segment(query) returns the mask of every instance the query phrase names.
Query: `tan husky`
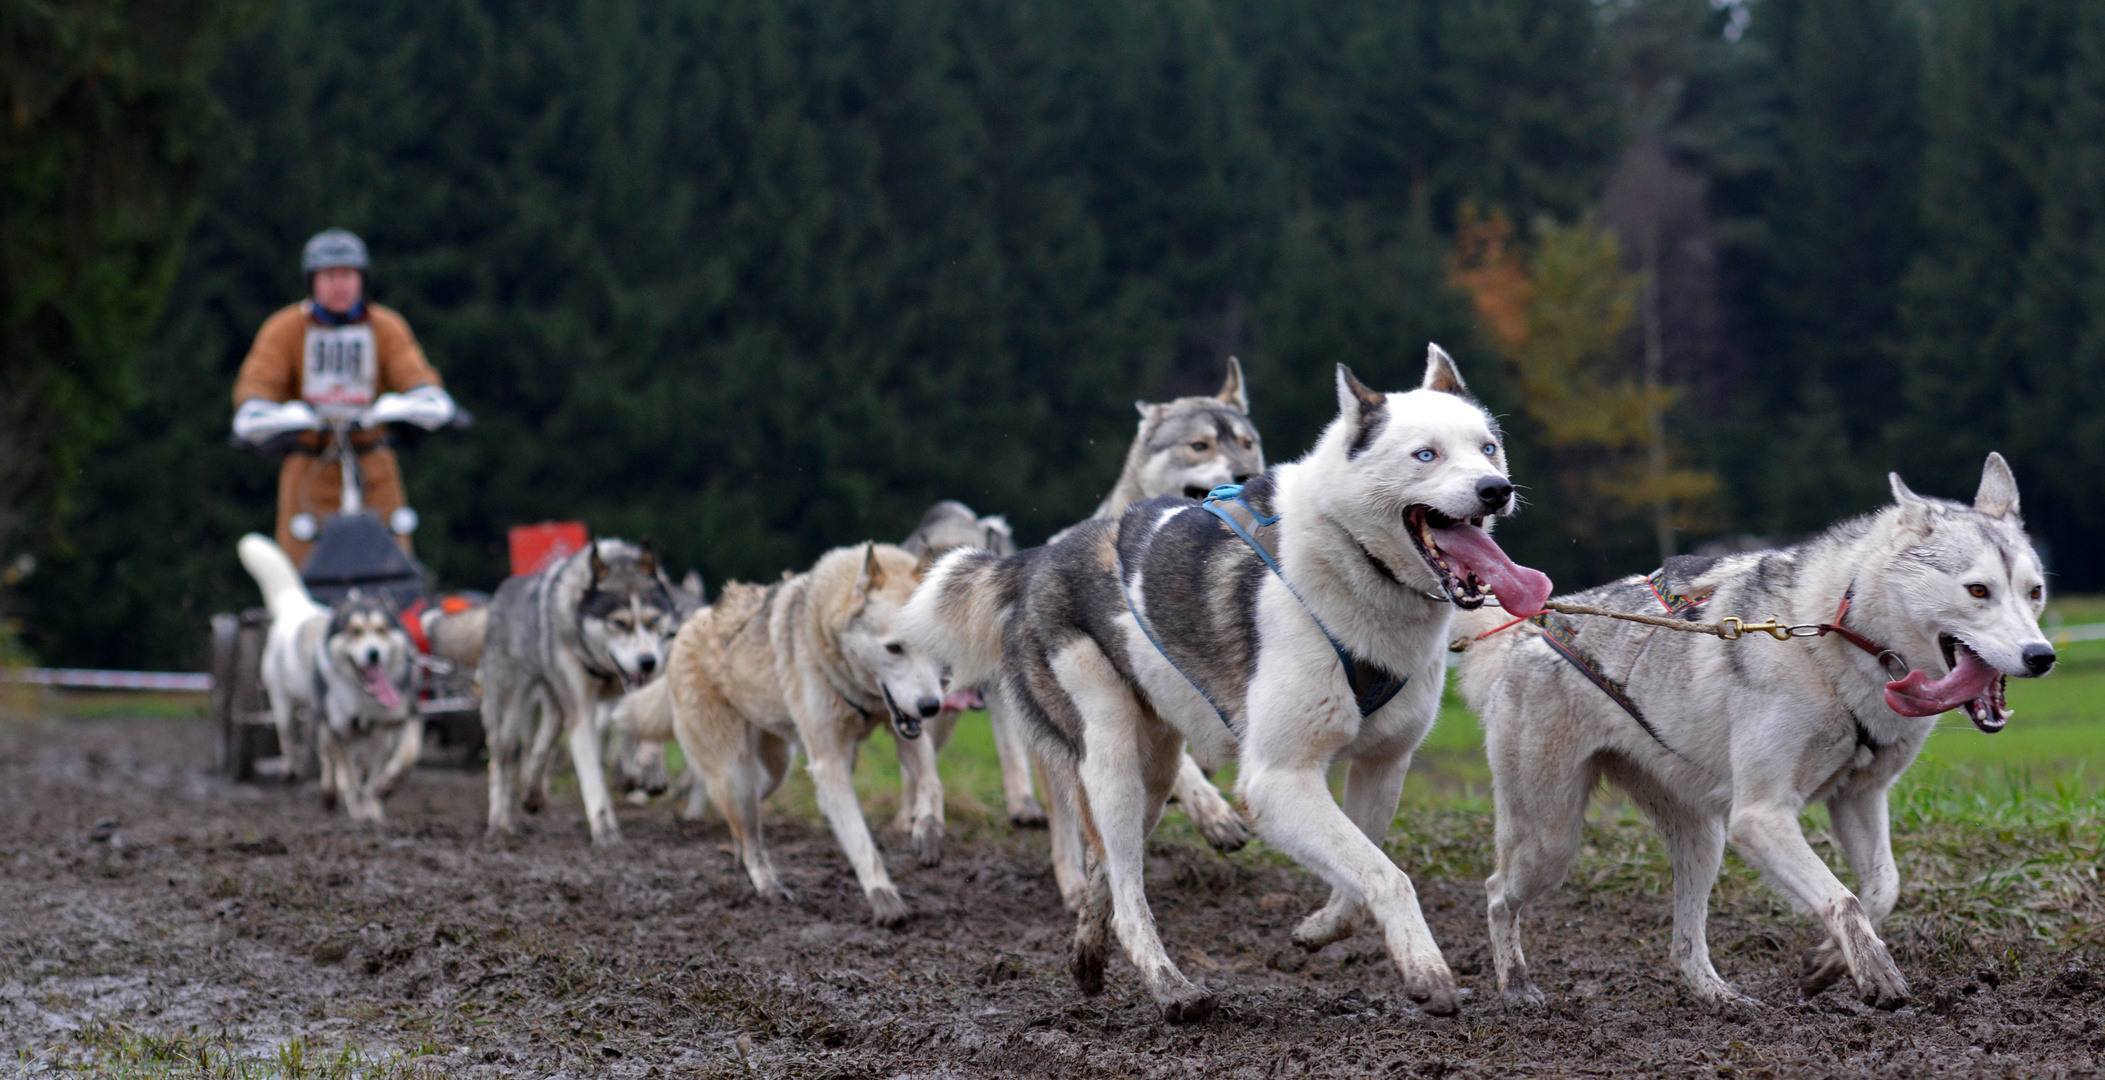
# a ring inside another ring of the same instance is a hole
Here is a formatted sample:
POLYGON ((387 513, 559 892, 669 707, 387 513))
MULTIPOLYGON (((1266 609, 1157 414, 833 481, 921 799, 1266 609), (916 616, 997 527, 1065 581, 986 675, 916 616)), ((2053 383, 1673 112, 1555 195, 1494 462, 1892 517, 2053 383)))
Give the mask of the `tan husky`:
POLYGON ((927 653, 894 633, 893 619, 917 586, 924 564, 898 547, 874 543, 832 550, 809 571, 770 586, 729 584, 713 607, 699 610, 684 623, 675 639, 668 668, 673 734, 731 829, 735 848, 755 887, 764 897, 788 896, 762 843, 760 802, 785 778, 795 744, 804 747, 820 807, 853 867, 879 923, 896 926, 909 913, 884 867, 860 807, 852 777, 857 748, 880 726, 890 726, 897 743, 915 851, 923 866, 940 862, 944 799, 931 738, 922 737, 921 722, 939 713, 944 690, 939 668, 927 653))

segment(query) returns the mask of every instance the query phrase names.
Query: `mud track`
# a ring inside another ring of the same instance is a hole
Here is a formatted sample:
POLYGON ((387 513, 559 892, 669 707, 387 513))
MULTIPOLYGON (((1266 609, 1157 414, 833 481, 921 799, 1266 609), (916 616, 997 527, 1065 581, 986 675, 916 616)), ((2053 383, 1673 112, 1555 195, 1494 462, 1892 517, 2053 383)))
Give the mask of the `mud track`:
POLYGON ((890 865, 917 916, 900 932, 875 929, 829 834, 772 820, 776 860, 799 897, 793 906, 758 903, 727 853, 720 823, 678 824, 664 807, 622 808, 626 846, 592 851, 575 800, 557 802, 516 845, 483 840, 480 774, 421 769, 391 803, 392 824, 375 832, 323 813, 310 793, 225 784, 209 776, 209 731, 196 723, 99 721, 0 728, 0 1051, 62 1054, 99 1026, 218 1033, 260 1052, 297 1035, 312 1045, 410 1053, 435 1076, 1342 1076, 1671 1075, 1699 1076, 2093 1075, 2105 1052, 2098 956, 2003 942, 1994 958, 1896 940, 1917 1004, 1897 1013, 1873 1013, 1836 991, 1801 1003, 1788 977, 1813 935, 1804 919, 1719 911, 1711 931, 1721 970, 1766 1007, 1715 1015, 1682 994, 1666 968, 1666 898, 1565 890, 1530 921, 1530 951, 1553 1004, 1536 1012, 1499 1005, 1488 968, 1478 882, 1419 879, 1428 916, 1468 994, 1456 1019, 1431 1019, 1411 1007, 1371 934, 1304 956, 1286 940, 1293 923, 1321 900, 1310 877, 1258 855, 1226 860, 1194 845, 1157 843, 1148 871, 1158 919, 1174 957, 1221 996, 1217 1016, 1195 1028, 1162 1025, 1120 957, 1101 998, 1081 998, 1065 973, 1066 918, 1045 865, 1045 837, 989 826, 952 842, 939 869, 915 867, 900 836, 884 835, 890 865))

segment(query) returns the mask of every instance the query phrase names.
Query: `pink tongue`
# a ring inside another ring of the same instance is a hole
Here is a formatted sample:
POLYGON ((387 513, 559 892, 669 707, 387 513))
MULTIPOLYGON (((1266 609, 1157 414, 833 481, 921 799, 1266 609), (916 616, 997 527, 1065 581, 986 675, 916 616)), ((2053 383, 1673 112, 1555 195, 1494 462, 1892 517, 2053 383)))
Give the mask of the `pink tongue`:
POLYGON ((365 685, 368 692, 382 707, 390 709, 396 708, 400 703, 400 697, 397 689, 387 675, 383 667, 378 664, 362 669, 365 685))
POLYGON ((982 693, 976 687, 949 692, 943 699, 942 708, 946 710, 963 711, 984 708, 985 704, 982 693))
POLYGON ((1904 679, 1887 683, 1884 696, 1889 707, 1901 715, 1913 717, 1933 716, 1957 707, 1981 695, 1999 673, 1962 645, 1959 649, 1959 664, 1943 678, 1933 681, 1921 670, 1911 670, 1904 679))
POLYGON ((1436 541, 1456 569, 1473 575, 1492 592, 1496 593, 1504 610, 1514 617, 1531 616, 1540 612, 1553 587, 1550 579, 1542 572, 1514 564, 1481 527, 1462 523, 1449 528, 1432 530, 1436 541))

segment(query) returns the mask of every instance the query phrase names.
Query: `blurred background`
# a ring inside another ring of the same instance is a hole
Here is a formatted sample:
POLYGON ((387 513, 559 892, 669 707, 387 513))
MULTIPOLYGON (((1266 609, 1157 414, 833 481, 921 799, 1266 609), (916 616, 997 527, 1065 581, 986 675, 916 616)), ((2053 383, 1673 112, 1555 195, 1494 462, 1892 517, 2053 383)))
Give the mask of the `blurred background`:
POLYGON ((1510 552, 1572 588, 1656 566, 1663 552, 1783 543, 1884 502, 1888 468, 1925 493, 1969 498, 1991 448, 2013 460, 2028 521, 2064 592, 2105 587, 2105 5, 2085 0, 612 0, 586 5, 481 0, 0 0, 0 603, 25 651, 45 664, 200 668, 206 616, 255 602, 232 542, 272 523, 275 464, 227 448, 233 374, 264 317, 300 296, 299 244, 328 225, 358 231, 373 249, 369 295, 405 314, 477 428, 423 437, 402 451, 421 554, 449 587, 492 587, 505 570, 505 527, 554 517, 656 542, 675 572, 767 579, 843 542, 902 538, 938 497, 1008 516, 1027 543, 1085 516, 1114 480, 1136 422, 1131 403, 1217 388, 1227 355, 1241 356, 1270 459, 1297 457, 1332 414, 1331 365, 1344 361, 1379 389, 1414 385, 1428 340, 1445 344, 1504 424, 1530 507, 1498 533, 1510 552))

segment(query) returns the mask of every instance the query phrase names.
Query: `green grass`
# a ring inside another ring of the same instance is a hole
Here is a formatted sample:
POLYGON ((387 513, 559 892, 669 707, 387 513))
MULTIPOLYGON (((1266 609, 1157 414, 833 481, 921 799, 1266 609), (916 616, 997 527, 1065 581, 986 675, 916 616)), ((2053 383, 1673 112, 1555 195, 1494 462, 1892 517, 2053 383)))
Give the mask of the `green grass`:
POLYGON ((373 1054, 347 1044, 331 1050, 298 1037, 265 1049, 241 1048, 223 1035, 182 1034, 164 1037, 119 1024, 104 1023, 73 1032, 70 1040, 34 1057, 23 1053, 16 1061, 13 1076, 93 1077, 114 1080, 401 1080, 437 1080, 444 1072, 416 1059, 440 1052, 437 1046, 424 1046, 407 1053, 373 1054))

